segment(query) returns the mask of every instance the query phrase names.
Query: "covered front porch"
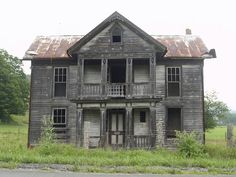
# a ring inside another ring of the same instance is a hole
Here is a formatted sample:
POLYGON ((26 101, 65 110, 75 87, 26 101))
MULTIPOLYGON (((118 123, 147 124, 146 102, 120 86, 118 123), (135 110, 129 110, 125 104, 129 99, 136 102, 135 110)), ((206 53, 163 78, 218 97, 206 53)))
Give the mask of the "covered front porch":
POLYGON ((77 104, 78 107, 77 112, 77 121, 76 125, 77 133, 76 142, 77 140, 77 146, 82 147, 88 148, 107 147, 112 147, 113 149, 122 148, 141 148, 150 149, 155 147, 157 138, 156 133, 156 112, 155 103, 101 103, 91 104, 85 105, 77 104))

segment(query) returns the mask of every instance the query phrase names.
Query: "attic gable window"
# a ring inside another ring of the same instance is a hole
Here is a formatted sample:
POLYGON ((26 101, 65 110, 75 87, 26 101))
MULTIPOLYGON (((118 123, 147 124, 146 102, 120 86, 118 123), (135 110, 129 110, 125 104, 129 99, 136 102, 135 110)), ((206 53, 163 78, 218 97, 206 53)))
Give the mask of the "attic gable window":
POLYGON ((181 74, 180 67, 167 67, 167 95, 170 96, 180 96, 180 92, 181 84, 180 86, 181 80, 180 82, 181 74))
POLYGON ((112 32, 112 43, 121 43, 122 33, 120 28, 117 27, 113 29, 112 32))

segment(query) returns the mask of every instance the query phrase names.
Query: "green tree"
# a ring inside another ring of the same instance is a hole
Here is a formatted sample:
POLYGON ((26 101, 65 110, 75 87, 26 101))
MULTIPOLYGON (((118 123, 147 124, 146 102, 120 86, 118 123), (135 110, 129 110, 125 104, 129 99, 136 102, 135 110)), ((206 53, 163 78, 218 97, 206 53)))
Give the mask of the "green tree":
POLYGON ((205 128, 208 129, 213 128, 217 126, 217 122, 222 120, 226 119, 229 112, 229 109, 227 105, 223 102, 219 100, 218 99, 216 93, 217 92, 210 92, 206 94, 204 100, 204 108, 205 124, 205 128))
POLYGON ((18 58, 11 55, 6 51, 2 49, 0 49, 0 121, 2 121, 6 122, 10 120, 10 115, 13 114, 24 114, 28 106, 29 88, 29 83, 21 67, 22 62, 18 58))

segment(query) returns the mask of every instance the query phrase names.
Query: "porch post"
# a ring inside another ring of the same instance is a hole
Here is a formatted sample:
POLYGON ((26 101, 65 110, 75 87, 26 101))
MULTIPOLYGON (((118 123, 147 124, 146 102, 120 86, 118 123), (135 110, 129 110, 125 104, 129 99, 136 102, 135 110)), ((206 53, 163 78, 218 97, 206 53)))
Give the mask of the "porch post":
POLYGON ((132 131, 133 133, 132 126, 132 108, 128 107, 126 109, 125 127, 125 147, 128 148, 132 147, 132 131))
POLYGON ((152 56, 152 58, 151 56, 149 62, 150 64, 150 97, 155 97, 156 87, 156 57, 152 56))
POLYGON ((76 126, 76 144, 78 147, 82 147, 83 145, 83 109, 79 107, 77 107, 77 111, 76 126))
POLYGON ((156 141, 156 108, 151 106, 150 109, 150 120, 149 122, 150 134, 151 138, 150 136, 150 141, 151 147, 155 147, 156 141))
POLYGON ((107 93, 106 92, 107 75, 107 66, 108 60, 106 59, 101 59, 101 95, 102 97, 106 97, 107 93))
POLYGON ((131 58, 127 58, 126 61, 126 85, 127 83, 126 88, 126 96, 127 98, 131 98, 132 94, 132 80, 133 70, 132 72, 133 68, 133 59, 131 58))
POLYGON ((100 121, 100 147, 104 147, 106 143, 106 109, 104 108, 100 108, 100 116, 101 114, 100 121))
POLYGON ((78 75, 78 98, 79 96, 82 100, 83 92, 83 88, 84 74, 84 59, 80 58, 78 54, 78 70, 79 68, 78 75))

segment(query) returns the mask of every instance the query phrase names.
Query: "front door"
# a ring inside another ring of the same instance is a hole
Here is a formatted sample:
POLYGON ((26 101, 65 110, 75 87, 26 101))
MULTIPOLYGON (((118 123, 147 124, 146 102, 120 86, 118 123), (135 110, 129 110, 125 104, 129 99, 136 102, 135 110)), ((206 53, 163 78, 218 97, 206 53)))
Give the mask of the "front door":
POLYGON ((114 148, 123 147, 125 134, 124 119, 124 113, 120 111, 113 111, 110 113, 109 120, 109 141, 110 145, 114 148))

